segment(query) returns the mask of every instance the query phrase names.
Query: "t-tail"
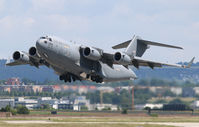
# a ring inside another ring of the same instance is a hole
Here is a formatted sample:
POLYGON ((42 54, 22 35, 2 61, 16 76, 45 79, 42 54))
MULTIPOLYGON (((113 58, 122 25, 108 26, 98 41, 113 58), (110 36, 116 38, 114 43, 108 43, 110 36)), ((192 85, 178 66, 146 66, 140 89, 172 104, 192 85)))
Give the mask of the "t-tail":
POLYGON ((182 47, 171 45, 159 43, 151 41, 141 39, 139 36, 135 36, 135 34, 132 39, 124 42, 120 44, 116 45, 111 48, 116 49, 126 48, 125 51, 125 53, 132 57, 134 56, 141 57, 142 57, 146 50, 147 49, 152 45, 153 46, 157 46, 170 48, 183 49, 182 47))
POLYGON ((168 66, 178 67, 183 68, 190 68, 194 60, 194 58, 190 61, 188 65, 185 66, 185 65, 174 64, 164 63, 156 61, 153 61, 141 58, 147 49, 151 46, 157 46, 169 48, 182 49, 184 49, 181 47, 172 45, 164 44, 156 42, 145 40, 142 39, 138 36, 134 36, 132 39, 122 43, 114 46, 111 48, 116 49, 126 48, 124 52, 119 52, 115 53, 114 57, 115 63, 120 64, 121 64, 127 67, 129 65, 133 65, 137 68, 139 68, 139 66, 148 66, 153 69, 155 67, 161 67, 165 65, 168 66))

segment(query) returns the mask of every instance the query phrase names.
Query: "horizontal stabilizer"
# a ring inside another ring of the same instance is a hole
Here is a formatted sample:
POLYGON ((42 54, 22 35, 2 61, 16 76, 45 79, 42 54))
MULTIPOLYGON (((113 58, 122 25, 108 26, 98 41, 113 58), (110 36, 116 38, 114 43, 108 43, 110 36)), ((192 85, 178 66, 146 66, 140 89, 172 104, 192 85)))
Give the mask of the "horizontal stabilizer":
POLYGON ((128 40, 128 41, 121 43, 112 47, 114 49, 119 49, 128 47, 128 46, 131 41, 132 40, 128 40))
MULTIPOLYGON (((142 43, 148 45, 158 46, 170 48, 183 49, 182 47, 171 45, 159 43, 145 40, 141 39, 138 37, 137 39, 137 43, 142 43)), ((119 44, 112 47, 114 49, 119 49, 128 47, 128 46, 132 40, 132 39, 119 44)))
POLYGON ((182 47, 170 45, 159 43, 145 40, 139 39, 138 40, 138 44, 139 42, 149 45, 158 46, 170 48, 183 49, 182 47))

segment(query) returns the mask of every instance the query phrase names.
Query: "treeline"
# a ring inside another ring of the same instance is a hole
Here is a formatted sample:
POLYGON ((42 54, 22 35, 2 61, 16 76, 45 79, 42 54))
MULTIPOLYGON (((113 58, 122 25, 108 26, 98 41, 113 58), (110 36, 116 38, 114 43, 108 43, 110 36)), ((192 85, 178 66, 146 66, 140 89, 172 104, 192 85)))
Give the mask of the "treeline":
POLYGON ((22 114, 29 114, 30 112, 28 108, 24 106, 20 105, 15 106, 17 107, 12 108, 12 107, 8 105, 4 108, 2 108, 1 107, 0 112, 9 112, 13 114, 11 115, 22 114))
POLYGON ((183 87, 187 86, 185 87, 190 87, 199 86, 199 83, 195 83, 190 81, 182 81, 170 80, 158 79, 152 78, 154 79, 143 79, 136 81, 135 85, 146 86, 178 86, 183 87))
MULTIPOLYGON (((123 90, 119 93, 114 92, 108 93, 103 93, 102 98, 103 96, 103 103, 106 104, 112 104, 121 106, 123 108, 131 108, 132 99, 131 92, 130 92, 126 90, 123 90)), ((100 92, 98 91, 96 92, 84 94, 82 95, 85 95, 87 99, 89 99, 91 104, 101 103, 100 102, 100 92)))
MULTIPOLYGON (((180 87, 188 86, 192 87, 195 86, 199 86, 199 83, 195 83, 190 81, 185 81, 173 80, 159 79, 154 78, 150 79, 143 79, 132 81, 128 81, 116 82, 100 84, 88 81, 78 81, 70 83, 66 83, 67 86, 68 85, 84 85, 91 86, 91 85, 98 86, 102 86, 100 85, 107 86, 115 87, 122 86, 130 86, 134 85, 145 86, 182 86, 180 87)), ((25 84, 30 85, 50 85, 61 84, 65 84, 64 82, 58 80, 52 81, 46 80, 43 82, 38 83, 35 81, 34 81, 27 79, 23 78, 25 79, 20 80, 25 84)), ((6 81, 0 81, 0 84, 4 82, 6 81)))

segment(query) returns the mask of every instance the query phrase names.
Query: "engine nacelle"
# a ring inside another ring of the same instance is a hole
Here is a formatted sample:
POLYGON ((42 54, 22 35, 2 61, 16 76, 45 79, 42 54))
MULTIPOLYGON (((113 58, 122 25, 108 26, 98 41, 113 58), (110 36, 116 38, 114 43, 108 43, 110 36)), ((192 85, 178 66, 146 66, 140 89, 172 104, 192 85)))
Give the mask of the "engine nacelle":
POLYGON ((31 47, 29 50, 29 54, 32 56, 36 56, 37 54, 37 49, 35 47, 31 47))
POLYGON ((101 55, 99 51, 95 49, 90 47, 87 47, 83 49, 83 56, 91 60, 97 61, 97 60, 101 59, 102 56, 101 55))
POLYGON ((131 59, 127 54, 119 52, 117 52, 114 54, 114 58, 113 58, 116 63, 119 64, 124 65, 128 65, 132 63, 132 60, 131 59))
POLYGON ((37 52, 37 49, 35 47, 31 47, 29 50, 29 52, 30 56, 31 56, 35 59, 39 61, 40 60, 39 56, 37 52))
POLYGON ((17 51, 13 53, 13 58, 15 61, 19 61, 25 63, 29 63, 29 56, 26 54, 22 52, 17 51))

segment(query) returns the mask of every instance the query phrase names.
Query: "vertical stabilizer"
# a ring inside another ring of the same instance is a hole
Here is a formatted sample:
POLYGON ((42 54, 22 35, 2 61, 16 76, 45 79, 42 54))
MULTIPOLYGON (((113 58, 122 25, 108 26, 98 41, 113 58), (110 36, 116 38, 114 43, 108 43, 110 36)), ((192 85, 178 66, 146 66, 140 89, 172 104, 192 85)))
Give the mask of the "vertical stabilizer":
POLYGON ((126 49, 125 52, 127 54, 131 57, 136 56, 141 57, 143 55, 147 48, 147 45, 143 43, 141 43, 138 41, 142 39, 138 36, 134 36, 133 38, 126 49))
POLYGON ((132 57, 136 55, 137 45, 137 38, 139 37, 134 35, 131 41, 127 47, 125 51, 125 53, 132 57))

